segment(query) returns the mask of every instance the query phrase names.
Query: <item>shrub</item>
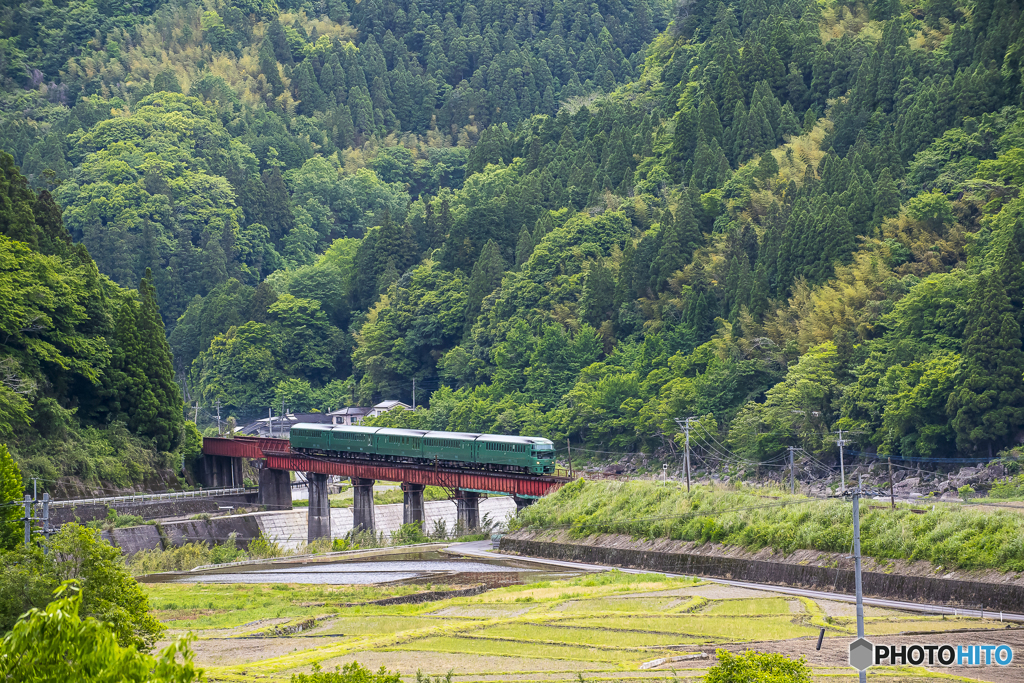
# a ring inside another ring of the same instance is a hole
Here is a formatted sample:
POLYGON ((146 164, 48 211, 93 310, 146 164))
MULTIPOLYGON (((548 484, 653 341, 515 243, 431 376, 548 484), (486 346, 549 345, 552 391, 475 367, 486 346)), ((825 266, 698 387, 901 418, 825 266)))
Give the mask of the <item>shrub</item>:
POLYGON ((114 528, 119 528, 135 526, 140 526, 146 523, 144 519, 139 515, 123 514, 114 509, 108 509, 105 520, 94 520, 87 523, 86 526, 93 529, 101 529, 108 531, 114 528))
POLYGON ((292 676, 291 683, 402 683, 399 673, 387 671, 383 666, 375 673, 368 668, 354 661, 342 667, 336 667, 334 672, 324 672, 319 663, 313 663, 311 674, 296 674, 292 676))
POLYGON ((194 667, 187 639, 179 639, 155 657, 140 652, 134 647, 124 647, 111 625, 90 617, 82 619, 79 615, 83 605, 83 594, 73 584, 65 583, 56 592, 56 598, 43 609, 33 609, 24 614, 0 643, 0 681, 112 681, 158 683, 187 683, 200 680, 202 671, 194 667))
POLYGON ((392 533, 392 544, 397 545, 424 543, 430 540, 424 533, 421 524, 417 523, 410 523, 402 525, 399 529, 392 533))
POLYGON ((969 485, 966 485, 959 487, 957 491, 960 498, 966 502, 975 491, 973 487, 969 485))
POLYGON ((303 552, 310 554, 320 554, 333 551, 333 541, 328 538, 320 538, 306 544, 303 552))
POLYGON ((708 670, 704 683, 811 683, 810 670, 803 658, 792 660, 780 654, 748 651, 736 656, 724 649, 717 649, 716 653, 719 663, 708 670))
POLYGON ((246 552, 236 546, 236 540, 237 534, 231 531, 226 542, 222 544, 215 545, 211 550, 209 556, 209 564, 223 564, 238 561, 246 558, 246 552))
POLYGON ((255 539, 251 540, 248 546, 248 555, 254 559, 263 559, 279 557, 283 554, 281 547, 276 543, 269 540, 261 534, 260 536, 255 539))

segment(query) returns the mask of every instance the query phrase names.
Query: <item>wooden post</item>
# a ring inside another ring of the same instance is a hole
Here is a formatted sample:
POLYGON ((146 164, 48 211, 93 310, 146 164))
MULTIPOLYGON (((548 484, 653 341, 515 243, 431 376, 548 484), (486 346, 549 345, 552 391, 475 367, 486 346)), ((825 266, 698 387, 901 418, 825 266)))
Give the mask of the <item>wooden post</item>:
POLYGON ((573 468, 572 464, 571 455, 571 444, 567 435, 567 455, 568 459, 569 469, 570 478, 574 478, 573 468))

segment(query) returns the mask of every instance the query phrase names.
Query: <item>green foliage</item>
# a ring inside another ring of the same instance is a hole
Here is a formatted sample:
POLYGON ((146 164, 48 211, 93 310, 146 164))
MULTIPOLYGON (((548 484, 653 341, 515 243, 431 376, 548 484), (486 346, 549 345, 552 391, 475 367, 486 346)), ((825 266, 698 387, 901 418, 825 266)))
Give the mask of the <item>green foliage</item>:
MULTIPOLYGON (((33 435, 83 448, 79 427, 130 431, 166 452, 182 438, 176 376, 203 407, 219 401, 239 416, 264 415, 268 405, 320 411, 387 398, 409 399, 412 379, 432 393, 427 410, 386 420, 425 427, 543 434, 597 451, 673 449, 677 416, 701 415, 704 434, 757 461, 795 441, 819 457, 830 456, 832 429, 854 429, 861 449, 938 458, 999 448, 1023 421, 1019 355, 1024 303, 1016 226, 1022 217, 1020 39, 1018 8, 1004 3, 963 13, 944 0, 905 13, 892 2, 871 3, 867 29, 803 0, 769 12, 760 2, 586 6, 577 0, 521 16, 459 2, 440 13, 403 0, 386 12, 376 0, 311 8, 248 0, 215 7, 145 2, 127 14, 119 4, 76 2, 55 5, 15 2, 0 28, 3 92, 0 233, 0 329, 0 430, 27 471, 54 467, 33 435), (136 299, 105 279, 141 287, 136 299)), ((102 470, 138 481, 144 468, 104 456, 102 470)))
POLYGON ((18 548, 4 553, 3 563, 8 569, 0 586, 0 604, 4 608, 0 618, 0 630, 9 630, 20 615, 31 607, 43 608, 49 600, 51 592, 64 581, 76 581, 83 589, 81 607, 84 616, 94 617, 107 624, 120 646, 149 651, 164 628, 149 614, 149 606, 145 593, 126 570, 120 551, 101 539, 98 531, 71 523, 63 525, 58 533, 50 538, 45 555, 40 548, 18 548))
POLYGON ((410 523, 402 525, 399 529, 392 533, 392 542, 396 545, 405 545, 410 544, 425 543, 430 540, 424 532, 421 524, 417 523, 410 523))
POLYGON ((974 488, 969 485, 965 485, 958 488, 957 492, 961 499, 967 502, 972 494, 975 493, 974 488))
POLYGON ((108 531, 115 528, 119 528, 142 525, 145 521, 141 516, 129 514, 121 514, 117 510, 110 508, 107 512, 107 517, 103 520, 95 520, 87 523, 86 527, 94 529, 103 529, 108 531))
POLYGON ((254 559, 267 559, 281 556, 283 551, 278 544, 267 539, 262 535, 250 541, 247 549, 248 555, 254 559))
POLYGON ((334 672, 324 672, 319 663, 314 663, 311 674, 292 674, 291 683, 400 683, 401 678, 398 673, 390 672, 382 666, 376 673, 354 661, 343 666, 336 666, 334 672))
POLYGON ((716 649, 716 656, 719 663, 709 669, 705 679, 706 683, 811 683, 811 670, 803 658, 792 660, 778 653, 766 653, 749 650, 737 655, 723 649, 716 649))
POLYGON ((102 621, 91 617, 81 618, 80 613, 84 607, 83 594, 72 581, 67 581, 55 593, 55 599, 41 609, 34 608, 26 613, 0 643, 0 674, 5 680, 32 681, 67 681, 71 680, 188 683, 201 679, 202 671, 193 665, 187 638, 177 640, 154 657, 120 643, 115 629, 102 621))
MULTIPOLYGON (((521 511, 514 520, 514 528, 567 528, 575 538, 597 533, 625 534, 641 538, 657 538, 741 546, 754 552, 767 547, 786 554, 802 549, 847 554, 853 537, 850 504, 837 500, 815 500, 765 488, 728 490, 719 487, 695 486, 688 495, 684 486, 654 482, 599 482, 579 480, 521 511)), ((862 554, 878 559, 926 560, 937 566, 1010 571, 1024 570, 1024 548, 1016 537, 1024 523, 1014 511, 992 512, 964 506, 939 506, 916 512, 906 505, 896 509, 862 510, 862 554)))
POLYGON ((24 490, 21 472, 5 444, 0 444, 0 505, 4 506, 0 510, 0 552, 12 550, 24 539, 23 526, 18 520, 24 515, 23 508, 15 504, 22 500, 22 495, 24 490))

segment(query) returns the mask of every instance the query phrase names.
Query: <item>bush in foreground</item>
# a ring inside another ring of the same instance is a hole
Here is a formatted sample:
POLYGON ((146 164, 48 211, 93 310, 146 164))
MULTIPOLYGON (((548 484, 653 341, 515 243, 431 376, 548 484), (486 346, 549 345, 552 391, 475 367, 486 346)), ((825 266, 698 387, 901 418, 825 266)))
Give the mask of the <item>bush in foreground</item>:
POLYGON ((376 672, 354 661, 342 667, 336 667, 334 672, 324 672, 318 662, 314 663, 310 674, 297 674, 292 676, 291 683, 402 683, 399 673, 387 671, 383 666, 376 672))
POLYGON ((724 649, 717 649, 716 653, 719 663, 710 669, 704 680, 705 683, 811 683, 810 670, 803 658, 792 660, 780 654, 748 651, 735 655, 724 649))
POLYGON ((110 625, 90 617, 83 618, 79 616, 83 601, 82 592, 71 582, 65 582, 56 592, 56 597, 44 609, 32 609, 22 617, 0 643, 0 680, 30 683, 88 681, 95 683, 190 683, 201 679, 202 671, 194 666, 187 639, 180 639, 161 651, 156 657, 140 652, 134 647, 124 647, 118 644, 118 637, 110 625))
POLYGON ((126 569, 120 550, 101 540, 99 531, 72 523, 64 525, 46 544, 48 552, 44 554, 40 546, 22 547, 0 554, 0 625, 0 633, 10 630, 21 615, 31 608, 43 608, 51 598, 53 589, 67 581, 75 581, 82 586, 81 609, 83 615, 107 623, 121 647, 133 646, 140 651, 150 650, 164 628, 150 615, 148 597, 126 569))

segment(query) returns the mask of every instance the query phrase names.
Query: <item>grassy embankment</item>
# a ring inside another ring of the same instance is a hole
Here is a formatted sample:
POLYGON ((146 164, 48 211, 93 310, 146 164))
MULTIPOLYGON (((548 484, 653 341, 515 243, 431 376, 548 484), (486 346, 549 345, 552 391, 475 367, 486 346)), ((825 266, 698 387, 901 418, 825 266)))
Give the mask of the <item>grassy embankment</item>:
MULTIPOLYGON (((793 657, 812 652, 819 627, 828 633, 819 661, 813 662, 815 680, 844 680, 847 646, 856 629, 853 605, 815 601, 652 574, 638 575, 610 572, 491 590, 476 596, 405 605, 344 605, 445 586, 185 585, 156 584, 146 586, 155 615, 176 632, 190 630, 199 637, 193 646, 210 682, 254 680, 284 683, 318 663, 327 670, 354 660, 374 670, 382 665, 401 673, 405 681, 414 681, 418 670, 435 676, 453 670, 457 681, 505 680, 513 673, 517 679, 571 683, 579 680, 638 681, 673 680, 698 681, 715 660, 697 660, 644 671, 639 665, 661 657, 712 650, 720 646, 738 650, 754 640, 760 649, 778 651, 793 657), (300 637, 251 638, 299 623, 310 624, 300 637)), ((866 622, 869 636, 911 631, 942 631, 970 626, 999 628, 998 622, 935 617, 868 608, 866 622)), ((917 670, 873 670, 873 680, 890 683, 954 677, 917 670)))
MULTIPOLYGON (((852 544, 852 507, 849 501, 811 499, 768 488, 755 489, 696 486, 688 496, 685 487, 674 483, 646 482, 600 482, 579 480, 536 502, 512 521, 513 528, 568 529, 576 537, 597 533, 618 533, 641 537, 730 544, 753 550, 769 547, 786 553, 801 549, 848 553, 852 544)), ((896 511, 879 505, 861 505, 862 554, 882 560, 924 560, 945 568, 1024 571, 1024 514, 1015 510, 972 509, 970 505, 949 504, 933 505, 924 501, 920 505, 898 504, 896 511)))

